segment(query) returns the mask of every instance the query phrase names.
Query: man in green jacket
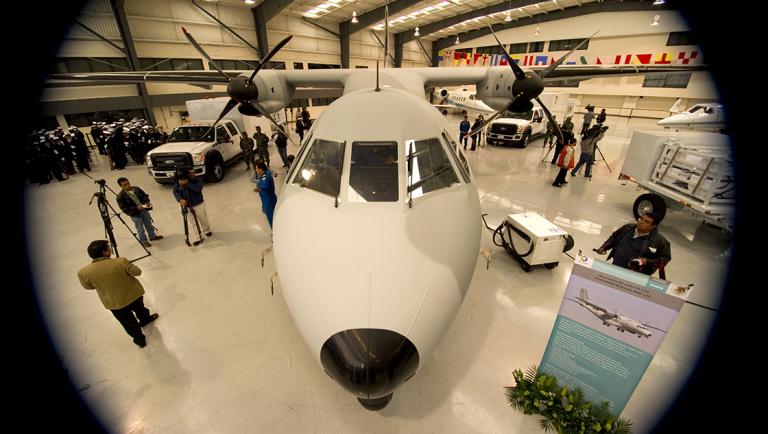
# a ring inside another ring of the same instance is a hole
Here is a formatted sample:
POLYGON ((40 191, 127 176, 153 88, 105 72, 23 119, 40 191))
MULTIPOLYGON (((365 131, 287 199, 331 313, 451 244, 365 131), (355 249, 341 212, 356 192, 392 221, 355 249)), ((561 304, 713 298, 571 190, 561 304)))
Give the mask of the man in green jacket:
POLYGON ((86 289, 95 289, 104 307, 110 310, 126 331, 133 339, 134 343, 141 348, 146 347, 146 338, 140 329, 158 318, 158 313, 151 314, 143 303, 144 288, 136 278, 143 271, 125 258, 111 258, 111 248, 107 240, 97 240, 90 243, 88 250, 89 256, 93 259, 92 263, 79 270, 78 277, 82 286, 86 289))

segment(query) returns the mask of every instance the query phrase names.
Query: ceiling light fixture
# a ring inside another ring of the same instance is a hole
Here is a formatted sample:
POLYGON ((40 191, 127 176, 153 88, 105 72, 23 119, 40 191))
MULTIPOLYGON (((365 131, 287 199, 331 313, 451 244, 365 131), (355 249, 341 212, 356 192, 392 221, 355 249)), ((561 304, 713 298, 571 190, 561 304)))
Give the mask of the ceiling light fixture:
POLYGON ((255 2, 255 0, 245 0, 245 3, 248 4, 254 4, 255 2))
POLYGON ((511 12, 510 11, 506 11, 506 15, 504 21, 507 22, 508 22, 512 21, 511 14, 511 12))
POLYGON ((358 19, 355 11, 352 12, 352 17, 351 22, 354 23, 358 23, 359 20, 358 19))
POLYGON ((460 42, 459 35, 457 35, 456 39, 455 44, 460 44, 460 42))
POLYGON ((657 26, 660 24, 660 20, 661 16, 657 14, 657 15, 654 16, 653 21, 651 24, 651 26, 657 26))
POLYGON ((653 3, 654 6, 659 5, 665 4, 665 0, 655 0, 653 3))
POLYGON ((417 27, 416 25, 415 30, 414 36, 418 37, 419 35, 420 37, 419 29, 418 25, 417 27))

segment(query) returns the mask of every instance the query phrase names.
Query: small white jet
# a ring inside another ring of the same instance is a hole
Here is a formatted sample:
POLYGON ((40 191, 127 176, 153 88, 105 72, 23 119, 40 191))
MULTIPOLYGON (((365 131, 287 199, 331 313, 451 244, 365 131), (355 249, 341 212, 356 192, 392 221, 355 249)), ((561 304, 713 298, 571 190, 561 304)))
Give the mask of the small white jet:
MULTIPOLYGON (((230 98, 219 119, 236 107, 243 115, 264 116, 276 126, 270 115, 289 105, 298 92, 321 88, 341 88, 344 94, 327 107, 309 129, 287 176, 281 183, 273 223, 274 256, 282 290, 291 315, 308 348, 324 371, 368 409, 379 410, 388 405, 394 390, 421 369, 450 326, 470 286, 480 246, 481 227, 479 195, 469 163, 453 138, 454 134, 446 119, 424 98, 424 87, 476 86, 478 99, 497 110, 488 122, 507 110, 530 111, 548 79, 575 79, 678 70, 696 70, 704 67, 684 65, 565 67, 556 70, 567 55, 552 65, 524 71, 506 54, 510 66, 482 68, 401 68, 393 69, 277 70, 261 69, 290 38, 280 41, 252 72, 223 72, 188 33, 191 44, 215 67, 216 71, 144 71, 50 75, 49 80, 82 80, 103 83, 171 82, 204 85, 226 85, 230 98)), ((550 113, 542 103, 543 112, 551 119, 550 113)))
POLYGON ((451 91, 444 88, 435 90, 435 94, 438 100, 438 104, 434 104, 435 107, 442 108, 452 108, 462 110, 484 113, 493 113, 496 111, 477 98, 476 94, 466 89, 451 91))
POLYGON ((683 111, 679 109, 682 99, 678 99, 670 109, 672 115, 657 122, 658 125, 668 128, 680 127, 685 128, 703 129, 720 131, 726 128, 726 121, 724 108, 722 104, 716 103, 704 103, 696 104, 687 110, 683 111))
POLYGON ((595 316, 602 321, 602 324, 609 328, 614 327, 622 333, 627 332, 635 334, 640 338, 644 337, 649 339, 652 335, 651 328, 666 333, 666 331, 657 328, 640 322, 634 319, 614 313, 611 313, 606 309, 589 301, 588 293, 586 289, 582 288, 578 297, 568 299, 577 303, 586 309, 595 316))

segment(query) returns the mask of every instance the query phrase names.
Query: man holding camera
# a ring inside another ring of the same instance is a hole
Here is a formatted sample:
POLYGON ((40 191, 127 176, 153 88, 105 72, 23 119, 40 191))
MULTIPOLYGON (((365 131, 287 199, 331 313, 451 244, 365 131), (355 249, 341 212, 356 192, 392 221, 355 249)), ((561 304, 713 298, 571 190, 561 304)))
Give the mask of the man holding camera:
POLYGON ((586 163, 585 173, 584 177, 591 178, 591 168, 594 161, 594 153, 597 143, 603 138, 608 126, 594 125, 583 136, 580 144, 581 150, 580 159, 571 172, 571 176, 575 176, 579 171, 582 165, 586 163))
POLYGON ((163 235, 157 235, 152 225, 153 220, 149 212, 152 208, 149 197, 141 188, 132 186, 127 178, 121 176, 117 181, 122 190, 117 196, 117 203, 121 210, 133 220, 141 244, 145 247, 151 247, 150 241, 155 241, 163 238, 163 235), (147 233, 149 236, 149 240, 147 238, 147 233))
POLYGON ((669 241, 658 231, 657 226, 660 219, 657 214, 650 212, 639 217, 636 224, 627 224, 618 229, 598 248, 592 250, 599 254, 605 254, 607 250, 612 250, 606 259, 613 259, 613 264, 649 275, 653 274, 656 270, 663 267, 671 261, 671 250, 669 241))
MULTIPOLYGON (((173 194, 178 203, 179 202, 183 209, 190 208, 194 211, 195 216, 199 220, 200 228, 208 238, 212 236, 202 193, 203 185, 203 181, 197 177, 194 169, 191 168, 187 170, 181 170, 177 177, 177 182, 173 187, 173 194)), ((192 243, 196 246, 202 242, 201 239, 192 243)))

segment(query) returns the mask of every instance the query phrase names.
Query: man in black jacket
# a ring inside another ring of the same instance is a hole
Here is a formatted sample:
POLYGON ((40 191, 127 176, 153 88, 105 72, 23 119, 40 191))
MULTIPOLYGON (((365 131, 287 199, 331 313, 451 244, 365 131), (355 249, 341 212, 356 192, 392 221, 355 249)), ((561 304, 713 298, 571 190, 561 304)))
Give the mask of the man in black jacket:
POLYGON ((652 212, 643 214, 638 220, 636 224, 627 224, 618 229, 598 248, 593 250, 599 254, 605 254, 607 250, 612 250, 606 259, 613 259, 613 264, 649 275, 654 273, 658 269, 671 261, 671 250, 669 241, 658 231, 657 226, 659 219, 658 215, 652 212))
POLYGON ((140 241, 144 247, 151 247, 150 240, 155 241, 163 238, 163 235, 157 235, 152 225, 153 221, 149 212, 152 208, 149 197, 141 188, 131 186, 129 180, 124 177, 120 177, 117 181, 122 190, 117 196, 117 203, 121 210, 133 220, 140 241), (147 233, 149 235, 149 241, 147 238, 147 233))

